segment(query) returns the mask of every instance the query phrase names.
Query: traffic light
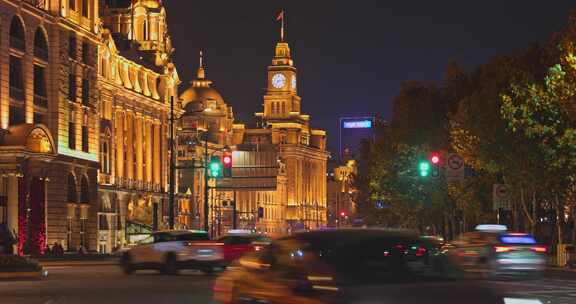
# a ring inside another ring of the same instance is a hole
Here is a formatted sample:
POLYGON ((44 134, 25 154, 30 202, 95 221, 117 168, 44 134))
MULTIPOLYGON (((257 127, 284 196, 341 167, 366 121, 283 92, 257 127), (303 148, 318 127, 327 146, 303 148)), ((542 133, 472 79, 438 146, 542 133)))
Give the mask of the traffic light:
POLYGON ((222 157, 223 169, 223 176, 226 177, 231 177, 232 175, 232 153, 228 151, 224 152, 222 157))
POLYGON ((341 213, 340 211, 340 216, 343 217, 347 216, 346 215, 346 214, 343 210, 341 213))
POLYGON ((430 163, 428 161, 422 160, 424 161, 420 161, 418 168, 420 177, 427 177, 430 175, 431 167, 430 163))
POLYGON ((210 177, 215 178, 221 178, 222 176, 222 166, 223 168, 220 158, 217 156, 212 156, 211 159, 209 166, 209 172, 210 177))
POLYGON ((432 165, 436 166, 440 164, 441 160, 441 156, 440 153, 436 152, 432 152, 430 155, 429 159, 432 165))

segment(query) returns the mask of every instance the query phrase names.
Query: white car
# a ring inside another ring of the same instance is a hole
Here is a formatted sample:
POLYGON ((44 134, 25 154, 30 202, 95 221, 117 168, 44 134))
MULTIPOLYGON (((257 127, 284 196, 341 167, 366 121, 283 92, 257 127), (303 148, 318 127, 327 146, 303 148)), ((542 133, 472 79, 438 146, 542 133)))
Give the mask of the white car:
POLYGON ((180 269, 198 269, 210 274, 216 268, 222 267, 224 263, 223 244, 218 242, 211 241, 208 235, 205 231, 193 230, 182 230, 180 231, 168 231, 156 232, 152 234, 137 245, 124 253, 121 259, 121 266, 126 274, 131 274, 133 271, 141 269, 156 269, 168 274, 175 274, 180 269))

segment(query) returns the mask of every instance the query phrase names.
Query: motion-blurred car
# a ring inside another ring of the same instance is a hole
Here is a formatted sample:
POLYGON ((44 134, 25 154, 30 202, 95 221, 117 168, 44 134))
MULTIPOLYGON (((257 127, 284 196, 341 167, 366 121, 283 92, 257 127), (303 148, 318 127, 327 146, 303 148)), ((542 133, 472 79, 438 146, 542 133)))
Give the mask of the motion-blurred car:
POLYGON ((490 277, 498 277, 504 275, 521 275, 540 276, 544 269, 546 260, 546 247, 538 244, 532 235, 524 233, 515 233, 507 231, 504 226, 482 226, 476 231, 463 234, 452 243, 452 247, 447 250, 447 257, 450 264, 465 272, 470 272, 483 273, 490 277))
POLYGON ((271 240, 267 237, 260 234, 254 233, 248 230, 232 230, 217 240, 223 244, 223 254, 225 263, 228 264, 236 260, 248 252, 259 251, 269 244, 271 240))
POLYGON ((405 264, 406 250, 411 244, 419 243, 420 239, 415 233, 372 229, 338 229, 340 230, 300 232, 288 237, 278 239, 262 250, 249 253, 240 259, 237 264, 226 271, 216 281, 214 287, 215 300, 224 303, 350 303, 344 294, 344 286, 374 282, 380 282, 390 277, 397 278, 406 274, 405 264))
POLYGON ((209 273, 213 272, 215 268, 224 266, 223 244, 219 242, 210 241, 208 234, 204 231, 192 230, 183 230, 181 231, 172 231, 156 232, 142 241, 136 246, 125 252, 121 258, 121 265, 125 274, 131 274, 133 271, 141 269, 157 269, 168 274, 174 274, 180 269, 197 269, 209 273))

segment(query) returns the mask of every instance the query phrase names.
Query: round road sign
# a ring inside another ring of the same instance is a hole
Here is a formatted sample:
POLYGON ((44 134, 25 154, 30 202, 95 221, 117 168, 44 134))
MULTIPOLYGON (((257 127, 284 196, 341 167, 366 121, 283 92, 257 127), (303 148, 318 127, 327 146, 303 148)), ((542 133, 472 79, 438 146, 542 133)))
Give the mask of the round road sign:
POLYGON ((464 163, 462 157, 457 154, 451 154, 448 159, 448 167, 453 170, 459 170, 463 167, 464 163))

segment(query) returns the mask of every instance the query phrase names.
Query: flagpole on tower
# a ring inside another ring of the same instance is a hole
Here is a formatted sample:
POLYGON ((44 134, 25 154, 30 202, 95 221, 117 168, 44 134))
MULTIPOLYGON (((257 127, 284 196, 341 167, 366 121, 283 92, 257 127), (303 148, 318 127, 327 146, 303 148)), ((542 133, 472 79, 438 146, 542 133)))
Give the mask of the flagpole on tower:
POLYGON ((277 17, 278 18, 276 19, 281 21, 281 33, 280 31, 281 38, 281 42, 284 42, 285 26, 285 14, 284 10, 282 10, 277 17))

